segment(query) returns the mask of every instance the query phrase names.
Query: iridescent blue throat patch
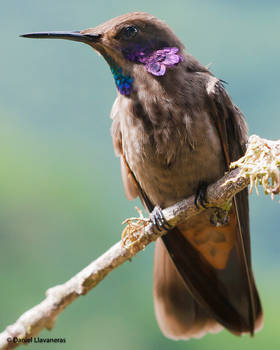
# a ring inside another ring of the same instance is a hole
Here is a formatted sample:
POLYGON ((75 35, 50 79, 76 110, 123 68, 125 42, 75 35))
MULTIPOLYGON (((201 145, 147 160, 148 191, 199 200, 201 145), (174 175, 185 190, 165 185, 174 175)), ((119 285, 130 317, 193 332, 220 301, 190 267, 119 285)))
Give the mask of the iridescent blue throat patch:
POLYGON ((112 72, 116 85, 118 90, 122 95, 129 96, 132 90, 132 87, 134 78, 129 75, 125 75, 123 74, 123 70, 119 67, 115 65, 110 65, 110 68, 112 72))

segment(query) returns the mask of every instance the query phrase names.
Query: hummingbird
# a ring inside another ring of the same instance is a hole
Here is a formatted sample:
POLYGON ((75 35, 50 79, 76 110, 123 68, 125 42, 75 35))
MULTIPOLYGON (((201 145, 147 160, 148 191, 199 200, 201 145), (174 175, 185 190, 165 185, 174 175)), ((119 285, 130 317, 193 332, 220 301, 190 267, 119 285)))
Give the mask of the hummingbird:
POLYGON ((93 28, 79 31, 23 33, 22 37, 31 38, 63 39, 81 42, 89 45, 106 60, 113 75, 117 90, 117 96, 111 111, 112 124, 111 133, 115 152, 120 158, 122 180, 127 198, 131 200, 139 197, 159 229, 167 227, 161 210, 191 195, 196 194, 196 204, 206 208, 203 212, 171 229, 156 241, 154 263, 154 304, 156 317, 161 330, 166 337, 176 340, 199 338, 209 333, 217 333, 224 328, 236 335, 248 334, 252 335, 262 327, 263 321, 262 307, 253 274, 251 260, 248 197, 247 188, 234 196, 231 207, 223 220, 214 219, 218 209, 207 206, 206 186, 216 181, 228 171, 230 163, 240 158, 246 150, 247 137, 247 125, 241 111, 232 101, 224 86, 224 81, 217 78, 185 49, 183 44, 168 25, 150 14, 142 12, 134 12, 119 16, 93 28))

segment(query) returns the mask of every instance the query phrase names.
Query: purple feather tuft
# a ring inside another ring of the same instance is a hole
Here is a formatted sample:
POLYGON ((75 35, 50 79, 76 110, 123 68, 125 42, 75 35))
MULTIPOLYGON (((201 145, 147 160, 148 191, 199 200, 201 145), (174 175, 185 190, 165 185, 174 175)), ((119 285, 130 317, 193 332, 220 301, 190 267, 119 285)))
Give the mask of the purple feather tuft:
POLYGON ((148 72, 156 76, 164 76, 167 67, 171 67, 183 61, 182 56, 178 53, 179 49, 176 47, 165 47, 162 49, 154 51, 151 51, 151 49, 143 49, 137 46, 133 49, 122 53, 124 53, 125 58, 133 62, 138 62, 144 64, 148 72))
POLYGON ((158 76, 162 76, 166 73, 166 68, 169 67, 173 66, 177 64, 183 60, 182 56, 178 53, 179 49, 176 47, 167 47, 160 50, 155 51, 151 54, 145 57, 142 56, 139 61, 145 64, 147 71, 154 75, 158 76))

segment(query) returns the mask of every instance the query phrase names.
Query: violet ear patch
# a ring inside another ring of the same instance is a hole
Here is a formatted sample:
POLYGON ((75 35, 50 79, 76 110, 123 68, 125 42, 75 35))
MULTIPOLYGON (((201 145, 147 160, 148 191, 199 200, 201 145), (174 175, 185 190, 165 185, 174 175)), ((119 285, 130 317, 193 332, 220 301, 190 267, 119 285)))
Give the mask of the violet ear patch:
POLYGON ((144 64, 147 71, 152 74, 156 76, 164 76, 167 67, 171 67, 183 61, 182 56, 178 53, 179 49, 176 47, 165 47, 162 49, 154 51, 151 51, 151 49, 144 49, 137 47, 135 48, 123 53, 125 58, 133 62, 136 62, 144 64))
POLYGON ((179 49, 176 47, 167 47, 160 50, 154 51, 153 53, 148 56, 144 57, 142 55, 139 61, 144 64, 148 72, 154 75, 158 76, 162 76, 166 73, 166 68, 169 67, 173 66, 177 64, 183 60, 182 56, 178 53, 179 49))

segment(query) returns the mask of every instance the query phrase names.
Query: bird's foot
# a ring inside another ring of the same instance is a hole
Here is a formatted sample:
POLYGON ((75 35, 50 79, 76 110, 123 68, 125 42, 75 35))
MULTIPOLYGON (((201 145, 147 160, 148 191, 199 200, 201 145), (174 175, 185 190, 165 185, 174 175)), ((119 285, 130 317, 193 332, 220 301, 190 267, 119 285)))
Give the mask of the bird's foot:
POLYGON ((198 187, 195 197, 195 199, 194 203, 197 208, 200 209, 201 207, 205 209, 209 206, 206 205, 210 202, 207 201, 206 191, 207 193, 207 188, 208 184, 205 182, 201 182, 198 187))
POLYGON ((151 221, 158 231, 167 230, 169 230, 171 227, 164 217, 162 210, 159 206, 155 206, 153 210, 150 214, 150 217, 151 221))
POLYGON ((220 226, 224 226, 228 224, 229 220, 229 212, 231 208, 231 202, 226 202, 223 207, 215 207, 213 208, 213 212, 210 217, 210 223, 215 226, 217 227, 220 226))

